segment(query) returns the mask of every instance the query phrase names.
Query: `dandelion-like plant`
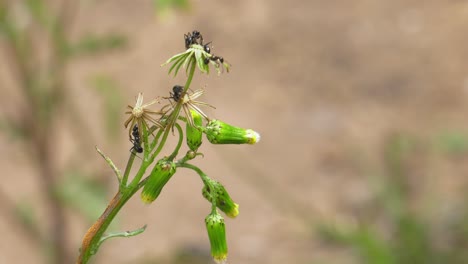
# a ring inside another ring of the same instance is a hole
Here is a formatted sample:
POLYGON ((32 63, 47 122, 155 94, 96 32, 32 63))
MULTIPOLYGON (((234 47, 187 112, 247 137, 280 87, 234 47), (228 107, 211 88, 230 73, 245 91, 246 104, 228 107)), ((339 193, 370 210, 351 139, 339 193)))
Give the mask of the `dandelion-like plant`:
POLYGON ((194 127, 194 123, 191 112, 190 114, 191 109, 195 111, 208 121, 210 120, 208 116, 198 107, 201 106, 207 106, 216 109, 215 107, 207 103, 200 101, 194 100, 201 96, 206 92, 201 89, 194 91, 193 93, 183 92, 183 87, 179 85, 174 85, 172 94, 171 92, 169 97, 162 97, 165 99, 169 100, 169 104, 163 105, 162 111, 167 118, 167 126, 172 128, 174 124, 179 117, 180 111, 174 111, 179 103, 180 104, 185 114, 185 118, 190 125, 194 127))
POLYGON ((143 94, 139 92, 136 102, 135 106, 128 105, 127 108, 131 110, 125 112, 126 114, 130 114, 130 116, 124 123, 125 128, 128 128, 129 138, 131 138, 131 134, 133 129, 136 123, 139 130, 139 134, 140 138, 142 137, 143 125, 147 128, 149 128, 148 122, 152 123, 158 127, 163 129, 163 125, 156 119, 151 116, 154 115, 160 115, 163 113, 159 111, 148 110, 148 107, 154 104, 159 102, 158 99, 155 99, 149 102, 150 103, 143 104, 143 94))
POLYGON ((142 189, 140 197, 145 204, 150 204, 158 198, 167 182, 176 174, 179 168, 190 169, 199 175, 203 183, 202 195, 209 203, 205 224, 211 247, 211 253, 216 263, 227 263, 227 257, 228 249, 226 239, 225 221, 220 211, 230 218, 236 218, 239 213, 239 206, 231 197, 224 186, 218 181, 210 178, 198 167, 190 162, 203 154, 198 152, 203 142, 202 137, 204 133, 210 144, 256 144, 260 139, 259 134, 253 130, 241 128, 216 119, 210 119, 199 107, 206 106, 214 108, 212 105, 198 100, 204 93, 202 89, 190 92, 190 85, 197 67, 202 73, 210 74, 210 66, 215 67, 219 75, 224 67, 228 71, 230 66, 222 57, 212 54, 209 44, 203 44, 203 37, 200 32, 194 31, 184 35, 186 50, 170 58, 164 65, 170 64, 169 73, 177 74, 180 68, 186 68, 187 79, 184 85, 174 85, 169 97, 162 97, 169 102, 157 111, 148 109, 160 101, 156 99, 144 104, 142 93, 138 95, 135 106, 129 106, 125 113, 130 115, 123 124, 128 130, 132 150, 123 174, 119 168, 100 150, 96 148, 99 153, 111 167, 119 183, 119 189, 101 216, 89 229, 84 236, 77 263, 86 263, 98 250, 101 244, 109 238, 134 236, 144 232, 146 225, 141 228, 131 231, 104 234, 110 224, 120 210, 126 203, 138 190, 142 189), (168 140, 174 138, 169 135, 174 135, 177 143, 174 149, 170 152, 163 154, 162 151, 168 140), (142 155, 139 168, 134 175, 130 178, 136 155, 142 155), (179 157, 179 152, 185 139, 188 149, 184 156, 179 157), (179 116, 182 110, 185 117, 179 116), (185 123, 185 129, 180 125, 185 123), (169 132, 175 130, 177 134, 169 132))

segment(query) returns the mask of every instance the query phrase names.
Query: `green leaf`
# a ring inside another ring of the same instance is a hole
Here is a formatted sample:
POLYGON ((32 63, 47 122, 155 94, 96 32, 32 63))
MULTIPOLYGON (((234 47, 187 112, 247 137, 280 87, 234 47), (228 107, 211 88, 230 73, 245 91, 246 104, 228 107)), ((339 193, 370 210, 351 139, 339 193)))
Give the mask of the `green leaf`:
POLYGON ((147 225, 144 225, 144 226, 135 230, 130 231, 118 232, 108 234, 104 236, 102 236, 100 240, 96 246, 92 251, 91 254, 95 254, 101 245, 102 243, 111 238, 120 237, 125 237, 125 238, 134 236, 138 235, 142 233, 146 230, 147 225))
POLYGON ((201 72, 202 72, 206 73, 204 61, 204 59, 202 55, 204 53, 200 50, 196 50, 195 52, 195 56, 197 63, 197 65, 201 72))
POLYGON ((185 56, 188 53, 184 52, 182 53, 180 53, 175 55, 170 58, 164 63, 160 66, 164 66, 172 62, 177 60, 181 57, 185 56))
POLYGON ((169 71, 169 75, 174 68, 175 68, 174 77, 176 76, 179 69, 182 65, 184 60, 185 60, 186 57, 184 57, 189 55, 187 54, 185 54, 181 56, 177 58, 177 59, 170 68, 169 71))

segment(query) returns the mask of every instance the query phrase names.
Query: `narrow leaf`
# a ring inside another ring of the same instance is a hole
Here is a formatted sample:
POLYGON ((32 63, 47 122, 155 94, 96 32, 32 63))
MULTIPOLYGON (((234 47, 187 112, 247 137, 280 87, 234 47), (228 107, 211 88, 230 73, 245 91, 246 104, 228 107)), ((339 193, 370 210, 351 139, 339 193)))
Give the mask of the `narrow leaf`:
POLYGON ((102 236, 99 242, 93 250, 91 254, 95 254, 103 242, 111 238, 119 237, 123 237, 127 238, 128 237, 132 237, 138 235, 142 233, 146 230, 147 225, 144 225, 144 226, 135 230, 129 231, 120 232, 112 233, 102 236))

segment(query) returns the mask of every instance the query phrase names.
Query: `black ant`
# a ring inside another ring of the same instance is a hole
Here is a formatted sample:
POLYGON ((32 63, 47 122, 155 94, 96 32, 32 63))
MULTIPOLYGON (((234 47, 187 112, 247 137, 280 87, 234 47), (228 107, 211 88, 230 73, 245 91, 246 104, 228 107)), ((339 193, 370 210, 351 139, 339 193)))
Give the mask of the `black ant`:
POLYGON ((219 65, 220 63, 223 64, 224 62, 224 58, 220 56, 216 56, 214 55, 210 57, 206 57, 204 60, 204 63, 207 64, 211 61, 210 60, 214 62, 219 65))
POLYGON ((205 52, 207 53, 211 53, 211 47, 210 46, 211 42, 208 43, 204 45, 203 46, 205 52))
POLYGON ((184 34, 185 45, 186 49, 191 48, 189 47, 193 44, 198 44, 203 45, 203 37, 199 31, 195 30, 191 33, 189 32, 186 34, 184 34), (197 41, 200 40, 200 42, 197 41))
MULTIPOLYGON (((165 99, 171 99, 175 101, 177 103, 183 97, 184 93, 183 94, 184 87, 179 85, 175 85, 172 89, 172 92, 170 92, 170 96, 168 97, 162 97, 165 99)), ((174 106, 172 102, 170 100, 170 105, 167 105, 163 107, 163 112, 165 112, 166 113, 162 116, 163 118, 168 111, 167 108, 168 107, 172 110, 174 106)))
POLYGON ((134 128, 133 126, 132 135, 134 137, 129 140, 133 143, 133 147, 129 150, 131 151, 133 150, 138 153, 142 153, 143 152, 143 148, 141 145, 141 141, 139 132, 137 124, 135 124, 134 128))
POLYGON ((177 102, 182 98, 183 94, 182 94, 184 89, 183 86, 177 85, 175 85, 172 90, 174 91, 172 92, 170 92, 170 97, 168 98, 172 98, 175 102, 177 102))
MULTIPOLYGON (((221 64, 224 63, 224 58, 220 56, 218 56, 212 55, 211 57, 207 57, 204 59, 204 63, 207 64, 208 64, 210 60, 213 61, 218 64, 221 63, 221 64)), ((205 52, 211 54, 211 48, 210 46, 211 42, 208 43, 204 45, 203 46, 205 52)))

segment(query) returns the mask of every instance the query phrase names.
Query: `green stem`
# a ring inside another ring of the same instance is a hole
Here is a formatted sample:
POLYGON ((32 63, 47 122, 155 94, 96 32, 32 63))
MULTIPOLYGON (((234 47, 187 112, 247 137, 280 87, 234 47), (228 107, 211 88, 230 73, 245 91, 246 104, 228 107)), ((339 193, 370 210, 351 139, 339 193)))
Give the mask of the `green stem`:
POLYGON ((151 153, 158 142, 161 135, 164 130, 162 129, 160 129, 156 135, 153 141, 150 146, 149 152, 151 153))
POLYGON ((181 126, 177 123, 175 123, 175 125, 178 131, 179 135, 179 140, 177 145, 173 152, 168 158, 168 160, 173 160, 177 155, 179 151, 183 141, 183 132, 181 126))
MULTIPOLYGON (((212 183, 213 179, 212 181, 201 169, 194 165, 187 163, 180 163, 178 162, 176 163, 177 167, 181 167, 190 169, 195 171, 201 178, 205 186, 206 186, 210 189, 208 190, 213 190, 215 189, 212 183)), ((212 205, 212 211, 215 210, 216 210, 217 204, 216 206, 217 194, 218 193, 214 192, 210 195, 212 195, 212 201, 211 199, 212 205)))
POLYGON ((142 122, 143 141, 144 151, 144 157, 146 158, 150 152, 148 148, 149 147, 148 138, 148 134, 149 136, 148 130, 146 126, 145 122, 142 122))
POLYGON ((187 163, 176 163, 177 167, 181 167, 190 169, 195 171, 201 178, 205 185, 209 182, 210 179, 209 178, 201 169, 194 165, 187 163))
POLYGON ((137 189, 138 184, 146 171, 147 167, 152 163, 152 160, 148 161, 147 162, 145 157, 145 161, 143 161, 137 173, 131 182, 128 187, 129 191, 127 192, 131 192, 135 189, 137 189))
MULTIPOLYGON (((157 149, 156 150, 153 154, 152 159, 154 159, 159 153, 162 149, 165 144, 166 141, 172 126, 168 125, 165 130, 164 133, 163 137, 157 149)), ((187 91, 190 86, 191 82, 193 78, 196 66, 196 62, 197 61, 193 60, 191 62, 191 66, 190 70, 189 75, 185 84, 184 89, 184 93, 187 91)), ((180 109, 181 111, 182 104, 181 99, 177 104, 173 112, 169 118, 172 118, 170 117, 177 119, 173 122, 176 122, 179 115, 180 109)), ((169 119, 167 124, 171 124, 172 123, 169 119)))
MULTIPOLYGON (((146 140, 144 143, 147 150, 144 154, 144 159, 139 170, 127 188, 128 179, 135 157, 134 152, 130 155, 122 180, 119 190, 111 201, 106 209, 99 219, 91 226, 85 235, 83 241, 80 255, 77 261, 80 264, 87 263, 91 256, 95 254, 100 244, 101 239, 104 233, 119 211, 125 204, 144 184, 147 178, 140 182, 147 168, 154 160, 163 148, 168 137, 171 127, 167 126, 164 130, 163 136, 157 148, 148 160, 149 153, 156 145, 162 131, 160 130, 148 150, 148 142, 147 141, 148 131, 144 129, 146 140)), ((186 82, 184 93, 188 90, 194 75, 196 63, 195 60, 191 60, 191 65, 190 72, 186 82)), ((175 150, 170 157, 174 158, 177 154, 181 146, 183 139, 183 135, 182 130, 179 124, 175 124, 175 125, 179 132, 179 142, 175 150)), ((181 167, 185 167, 193 169, 199 173, 203 180, 208 177, 197 167, 186 163, 180 165, 181 167)), ((182 104, 178 103, 172 115, 177 120, 182 104)), ((209 181, 204 180, 205 184, 209 181)))
POLYGON ((91 256, 95 254, 100 242, 101 238, 119 211, 138 189, 136 188, 126 193, 121 193, 119 190, 111 201, 106 209, 101 216, 89 229, 86 234, 85 234, 80 252, 81 252, 79 257, 76 263, 81 264, 87 263, 91 256))
POLYGON ((191 67, 189 75, 184 87, 184 91, 183 91, 185 94, 188 89, 191 83, 192 79, 194 75, 194 73, 196 66, 196 60, 194 59, 192 59, 191 63, 191 67))
POLYGON ((132 151, 127 163, 127 165, 122 179, 120 189, 122 190, 127 187, 127 183, 129 175, 130 172, 136 155, 135 155, 133 151, 132 151))

